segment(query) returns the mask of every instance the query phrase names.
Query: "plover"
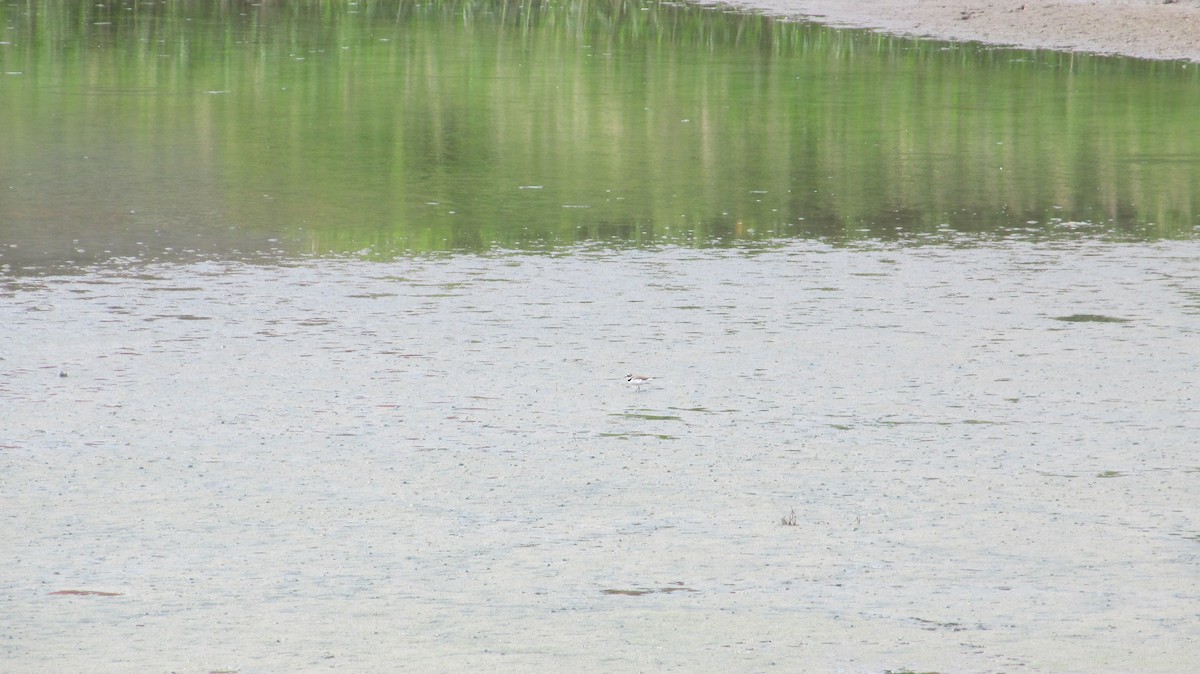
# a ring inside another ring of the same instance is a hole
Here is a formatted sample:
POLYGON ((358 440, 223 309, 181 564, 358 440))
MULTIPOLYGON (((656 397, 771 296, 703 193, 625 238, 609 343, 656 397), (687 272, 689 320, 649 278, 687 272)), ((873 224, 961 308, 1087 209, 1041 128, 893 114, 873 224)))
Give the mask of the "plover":
POLYGON ((626 376, 626 381, 634 385, 636 390, 640 391, 640 386, 650 381, 652 378, 647 376, 630 374, 626 376))

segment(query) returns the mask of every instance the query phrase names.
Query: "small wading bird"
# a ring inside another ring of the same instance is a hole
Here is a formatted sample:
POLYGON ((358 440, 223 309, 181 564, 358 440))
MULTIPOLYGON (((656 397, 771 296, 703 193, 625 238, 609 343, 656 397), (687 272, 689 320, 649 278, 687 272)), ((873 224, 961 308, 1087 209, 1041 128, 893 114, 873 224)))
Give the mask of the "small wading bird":
POLYGON ((640 387, 650 381, 652 378, 647 376, 630 374, 626 376, 626 381, 634 385, 636 390, 640 391, 640 387))

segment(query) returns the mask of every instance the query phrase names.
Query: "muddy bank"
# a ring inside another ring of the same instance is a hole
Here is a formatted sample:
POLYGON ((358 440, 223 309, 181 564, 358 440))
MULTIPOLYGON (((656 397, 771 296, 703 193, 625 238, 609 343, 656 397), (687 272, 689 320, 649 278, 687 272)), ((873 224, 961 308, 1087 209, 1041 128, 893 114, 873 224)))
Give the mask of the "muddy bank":
POLYGON ((872 28, 892 33, 1035 48, 1074 50, 1156 59, 1181 59, 1200 62, 1200 0, 953 0, 925 1, 921 0, 731 0, 721 4, 814 20, 833 25, 872 28))

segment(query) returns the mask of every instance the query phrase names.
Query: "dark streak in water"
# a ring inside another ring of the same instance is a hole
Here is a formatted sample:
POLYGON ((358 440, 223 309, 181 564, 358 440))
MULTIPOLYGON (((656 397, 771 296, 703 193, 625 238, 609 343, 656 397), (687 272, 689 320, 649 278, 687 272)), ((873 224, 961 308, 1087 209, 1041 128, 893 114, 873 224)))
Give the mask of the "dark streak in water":
POLYGON ((1097 322, 1120 323, 1130 322, 1130 319, 1126 319, 1117 317, 1097 314, 1073 314, 1071 315, 1054 317, 1054 320, 1066 322, 1097 322))
POLYGON ((682 417, 671 415, 657 415, 649 414, 627 413, 619 413, 612 416, 615 416, 657 421, 661 420, 666 421, 683 421, 682 417))
POLYGON ((649 594, 660 593, 668 594, 678 592, 698 592, 698 590, 680 585, 667 587, 654 588, 618 589, 603 589, 602 593, 608 595, 633 596, 641 596, 649 594))

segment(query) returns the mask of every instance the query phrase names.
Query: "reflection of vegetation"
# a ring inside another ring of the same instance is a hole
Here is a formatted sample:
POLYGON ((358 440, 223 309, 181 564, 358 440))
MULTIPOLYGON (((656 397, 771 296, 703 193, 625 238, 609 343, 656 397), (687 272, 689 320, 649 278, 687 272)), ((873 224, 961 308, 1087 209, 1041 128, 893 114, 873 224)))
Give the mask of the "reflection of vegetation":
POLYGON ((624 0, 578 0, 566 3, 489 0, 247 3, 69 3, 31 0, 0 7, 13 43, 0 48, 1 69, 25 75, 0 82, 0 111, 21 131, 0 142, 7 161, 35 162, 49 140, 86 146, 104 138, 139 148, 129 181, 150 190, 181 189, 154 179, 169 159, 196 163, 219 217, 312 251, 392 251, 546 247, 588 239, 633 245, 666 241, 700 245, 783 236, 818 236, 832 239, 950 237, 962 232, 1174 237, 1194 235, 1200 212, 1200 134, 1195 133, 1200 76, 1178 64, 954 46, 776 21, 770 18, 624 0))

